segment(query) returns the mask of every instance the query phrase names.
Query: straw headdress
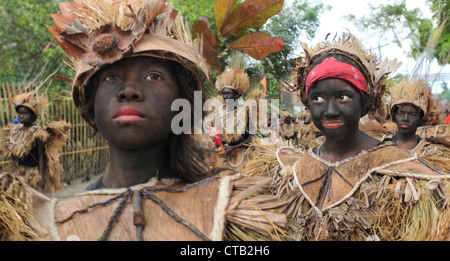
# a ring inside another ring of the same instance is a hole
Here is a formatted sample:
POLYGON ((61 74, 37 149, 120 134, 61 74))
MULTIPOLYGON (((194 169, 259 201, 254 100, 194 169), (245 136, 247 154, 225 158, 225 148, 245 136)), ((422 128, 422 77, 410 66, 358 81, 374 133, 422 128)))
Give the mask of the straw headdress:
POLYGON ((401 104, 411 104, 417 107, 422 111, 424 116, 423 121, 428 121, 428 124, 433 124, 437 123, 439 115, 441 111, 441 105, 439 99, 432 94, 431 89, 428 84, 429 79, 428 76, 420 76, 423 70, 425 70, 425 75, 429 75, 427 64, 431 62, 430 56, 436 48, 437 42, 443 31, 446 23, 443 21, 432 34, 428 41, 425 49, 415 65, 411 74, 408 78, 393 86, 390 91, 391 93, 391 105, 390 109, 391 117, 393 118, 397 106, 401 104))
POLYGON ((225 88, 232 89, 236 91, 241 95, 246 92, 249 88, 249 78, 246 72, 245 73, 246 64, 245 60, 242 54, 236 53, 231 56, 229 64, 229 69, 223 72, 217 77, 216 84, 216 89, 221 91, 225 88))
POLYGON ((14 104, 16 111, 21 107, 25 107, 29 109, 34 113, 36 117, 44 117, 44 112, 48 105, 48 100, 47 96, 40 91, 41 87, 45 84, 46 81, 37 82, 36 80, 32 81, 18 83, 17 90, 19 94, 15 95, 12 99, 12 103, 14 104))
POLYGON ((369 50, 365 49, 360 40, 350 33, 345 33, 337 39, 333 37, 333 41, 326 40, 313 47, 309 47, 304 43, 300 43, 304 51, 303 56, 298 59, 295 71, 295 86, 287 90, 290 91, 299 91, 300 98, 304 105, 308 108, 308 98, 305 91, 305 84, 308 73, 317 65, 313 62, 319 58, 329 54, 340 54, 349 58, 356 62, 362 69, 362 74, 366 77, 368 85, 367 87, 368 91, 366 95, 366 105, 362 115, 375 111, 381 104, 381 99, 385 90, 384 80, 401 65, 396 59, 391 61, 386 60, 379 62, 376 56, 369 50))
MULTIPOLYGON (((76 0, 59 4, 61 14, 52 14, 56 26, 48 28, 55 38, 57 42, 68 55, 72 57, 75 75, 72 94, 75 105, 79 108, 86 102, 86 89, 90 79, 98 70, 107 65, 124 58, 138 56, 149 56, 176 61, 192 72, 195 76, 199 77, 199 67, 209 79, 209 67, 201 55, 201 41, 192 39, 189 31, 178 12, 172 5, 164 0, 76 0)), ((93 124, 93 117, 87 113, 83 113, 83 117, 88 123, 93 124)))
POLYGON ((390 109, 391 117, 393 118, 397 107, 403 104, 409 104, 413 105, 422 111, 424 116, 426 116, 428 112, 429 99, 431 94, 431 91, 426 81, 422 79, 418 78, 408 78, 410 79, 405 79, 390 88, 390 101, 391 99, 390 109))

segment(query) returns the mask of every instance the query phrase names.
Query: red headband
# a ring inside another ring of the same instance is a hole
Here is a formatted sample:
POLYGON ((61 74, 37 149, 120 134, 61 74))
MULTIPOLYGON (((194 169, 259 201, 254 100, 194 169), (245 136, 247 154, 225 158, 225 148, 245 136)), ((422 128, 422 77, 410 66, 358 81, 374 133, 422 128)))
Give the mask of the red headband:
POLYGON ((340 62, 335 59, 336 58, 331 57, 326 59, 320 64, 313 68, 309 73, 306 80, 306 95, 308 95, 309 88, 313 86, 317 82, 324 79, 329 78, 338 78, 349 82, 359 90, 362 92, 367 93, 367 82, 362 73, 354 67, 349 64, 340 62))

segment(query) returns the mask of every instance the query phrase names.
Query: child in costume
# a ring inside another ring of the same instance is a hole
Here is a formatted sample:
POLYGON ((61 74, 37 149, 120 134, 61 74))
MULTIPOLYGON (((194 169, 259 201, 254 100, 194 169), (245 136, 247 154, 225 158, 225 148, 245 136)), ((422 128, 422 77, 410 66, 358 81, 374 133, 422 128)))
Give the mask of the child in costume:
POLYGON ((256 113, 256 106, 252 108, 243 105, 244 101, 243 96, 249 89, 250 84, 248 75, 245 71, 245 61, 243 56, 236 53, 230 59, 229 70, 224 71, 218 76, 215 84, 216 88, 222 95, 224 103, 220 109, 214 113, 214 127, 218 130, 222 132, 220 138, 223 145, 215 149, 219 160, 225 160, 225 166, 238 170, 242 170, 245 165, 247 148, 255 136, 255 133, 250 133, 251 125, 256 129, 257 125, 256 117, 251 117, 249 114, 250 110, 256 113), (232 126, 226 124, 232 122, 232 126), (234 118, 231 122, 229 118, 234 118), (235 104, 228 104, 226 102, 235 104))
POLYGON ((300 126, 301 126, 300 119, 299 119, 295 117, 290 113, 286 111, 283 111, 280 116, 280 126, 279 124, 281 137, 282 137, 289 142, 294 146, 298 146, 299 142, 298 143, 299 138, 300 126))
POLYGON ((432 115, 434 114, 433 107, 433 101, 431 91, 426 82, 422 79, 412 77, 412 78, 404 80, 392 87, 390 96, 391 100, 390 111, 391 119, 397 124, 397 133, 391 138, 392 142, 396 143, 398 147, 412 152, 420 156, 425 156, 450 157, 450 149, 445 141, 448 136, 440 135, 440 139, 436 139, 436 135, 425 137, 421 137, 418 128, 426 123, 434 120, 432 115), (438 142, 443 140, 443 144, 438 142))
MULTIPOLYGON (((0 180, 3 187, 3 200, 13 201, 10 205, 19 206, 23 201, 39 213, 29 218, 22 218, 23 222, 2 222, 4 238, 21 237, 27 239, 72 240, 213 240, 252 238, 271 239, 277 227, 285 229, 286 216, 270 211, 283 205, 276 196, 267 195, 271 179, 259 179, 247 178, 238 173, 210 173, 194 143, 193 135, 185 134, 174 135, 171 128, 171 121, 175 114, 171 109, 171 104, 181 97, 193 105, 194 90, 200 90, 200 69, 208 77, 209 69, 200 54, 198 42, 193 41, 178 12, 171 4, 161 0, 145 1, 108 1, 79 0, 68 3, 60 3, 61 15, 53 15, 56 25, 50 29, 60 46, 73 57, 76 71, 73 88, 73 99, 83 118, 108 141, 111 158, 110 166, 103 177, 89 186, 86 192, 64 199, 51 199, 30 189, 10 175, 4 175, 0 180)), ((21 208, 15 207, 16 214, 22 215, 21 208)))
POLYGON ((279 148, 275 153, 279 166, 272 166, 274 183, 278 186, 276 193, 289 202, 284 211, 288 216, 295 231, 293 237, 300 240, 450 240, 448 223, 450 216, 450 211, 447 199, 450 175, 445 171, 436 167, 425 165, 416 157, 390 143, 384 143, 362 132, 359 128, 360 117, 377 110, 384 91, 384 79, 400 65, 387 59, 380 63, 372 53, 364 49, 360 41, 350 34, 344 34, 341 38, 323 42, 311 48, 303 44, 305 53, 296 68, 297 87, 303 104, 309 108, 314 123, 325 136, 325 141, 320 145, 304 152, 295 148, 285 147, 279 148))
POLYGON ((64 146, 69 136, 70 124, 63 121, 54 121, 42 127, 34 123, 39 116, 43 121, 45 108, 49 105, 47 97, 39 93, 39 89, 43 86, 44 82, 38 84, 32 83, 19 85, 19 90, 24 92, 13 97, 12 101, 18 114, 19 123, 15 124, 11 124, 3 128, 0 137, 0 151, 3 159, 12 161, 10 167, 4 170, 12 173, 23 180, 34 188, 46 194, 54 192, 62 188, 61 178, 63 174, 63 168, 59 160, 62 146, 64 146))

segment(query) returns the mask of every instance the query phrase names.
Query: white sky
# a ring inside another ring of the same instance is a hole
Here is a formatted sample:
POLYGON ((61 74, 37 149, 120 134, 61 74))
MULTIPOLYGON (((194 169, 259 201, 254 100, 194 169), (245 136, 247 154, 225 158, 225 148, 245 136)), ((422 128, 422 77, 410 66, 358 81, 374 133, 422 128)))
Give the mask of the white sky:
MULTIPOLYGON (((363 41, 366 47, 371 48, 375 48, 373 51, 378 54, 378 43, 381 47, 381 54, 382 58, 395 59, 403 63, 397 72, 404 74, 410 74, 416 64, 416 60, 407 57, 406 54, 409 50, 409 46, 407 46, 408 49, 403 50, 396 44, 389 41, 389 36, 382 36, 377 33, 369 31, 362 32, 352 23, 343 18, 344 15, 354 14, 358 19, 370 13, 369 2, 374 6, 384 5, 395 2, 390 0, 317 0, 309 2, 321 2, 332 7, 331 9, 321 14, 320 18, 321 24, 313 41, 306 38, 299 40, 311 44, 315 44, 325 39, 325 36, 330 32, 332 37, 337 33, 346 32, 347 29, 363 41)), ((419 7, 426 18, 431 18, 431 13, 427 5, 426 0, 407 0, 406 3, 408 11, 419 7)), ((450 73, 450 64, 443 67, 438 66, 437 62, 433 62, 430 67, 429 74, 442 73, 450 73)), ((432 87, 433 93, 441 93, 440 82, 436 82, 432 87)), ((446 82, 450 85, 450 78, 447 76, 446 82)), ((286 0, 287 5, 291 0, 286 0)))

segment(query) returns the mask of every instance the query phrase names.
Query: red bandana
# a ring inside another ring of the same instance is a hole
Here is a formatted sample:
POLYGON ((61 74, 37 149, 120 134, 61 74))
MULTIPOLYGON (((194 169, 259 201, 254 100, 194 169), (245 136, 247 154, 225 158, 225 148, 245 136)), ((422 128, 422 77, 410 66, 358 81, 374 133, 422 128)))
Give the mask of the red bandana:
POLYGON ((339 62, 334 57, 326 59, 320 64, 312 69, 309 73, 306 80, 306 94, 308 95, 309 88, 313 86, 317 82, 324 79, 329 78, 338 78, 349 82, 355 87, 362 92, 367 93, 367 82, 362 73, 354 67, 346 63, 339 62))

